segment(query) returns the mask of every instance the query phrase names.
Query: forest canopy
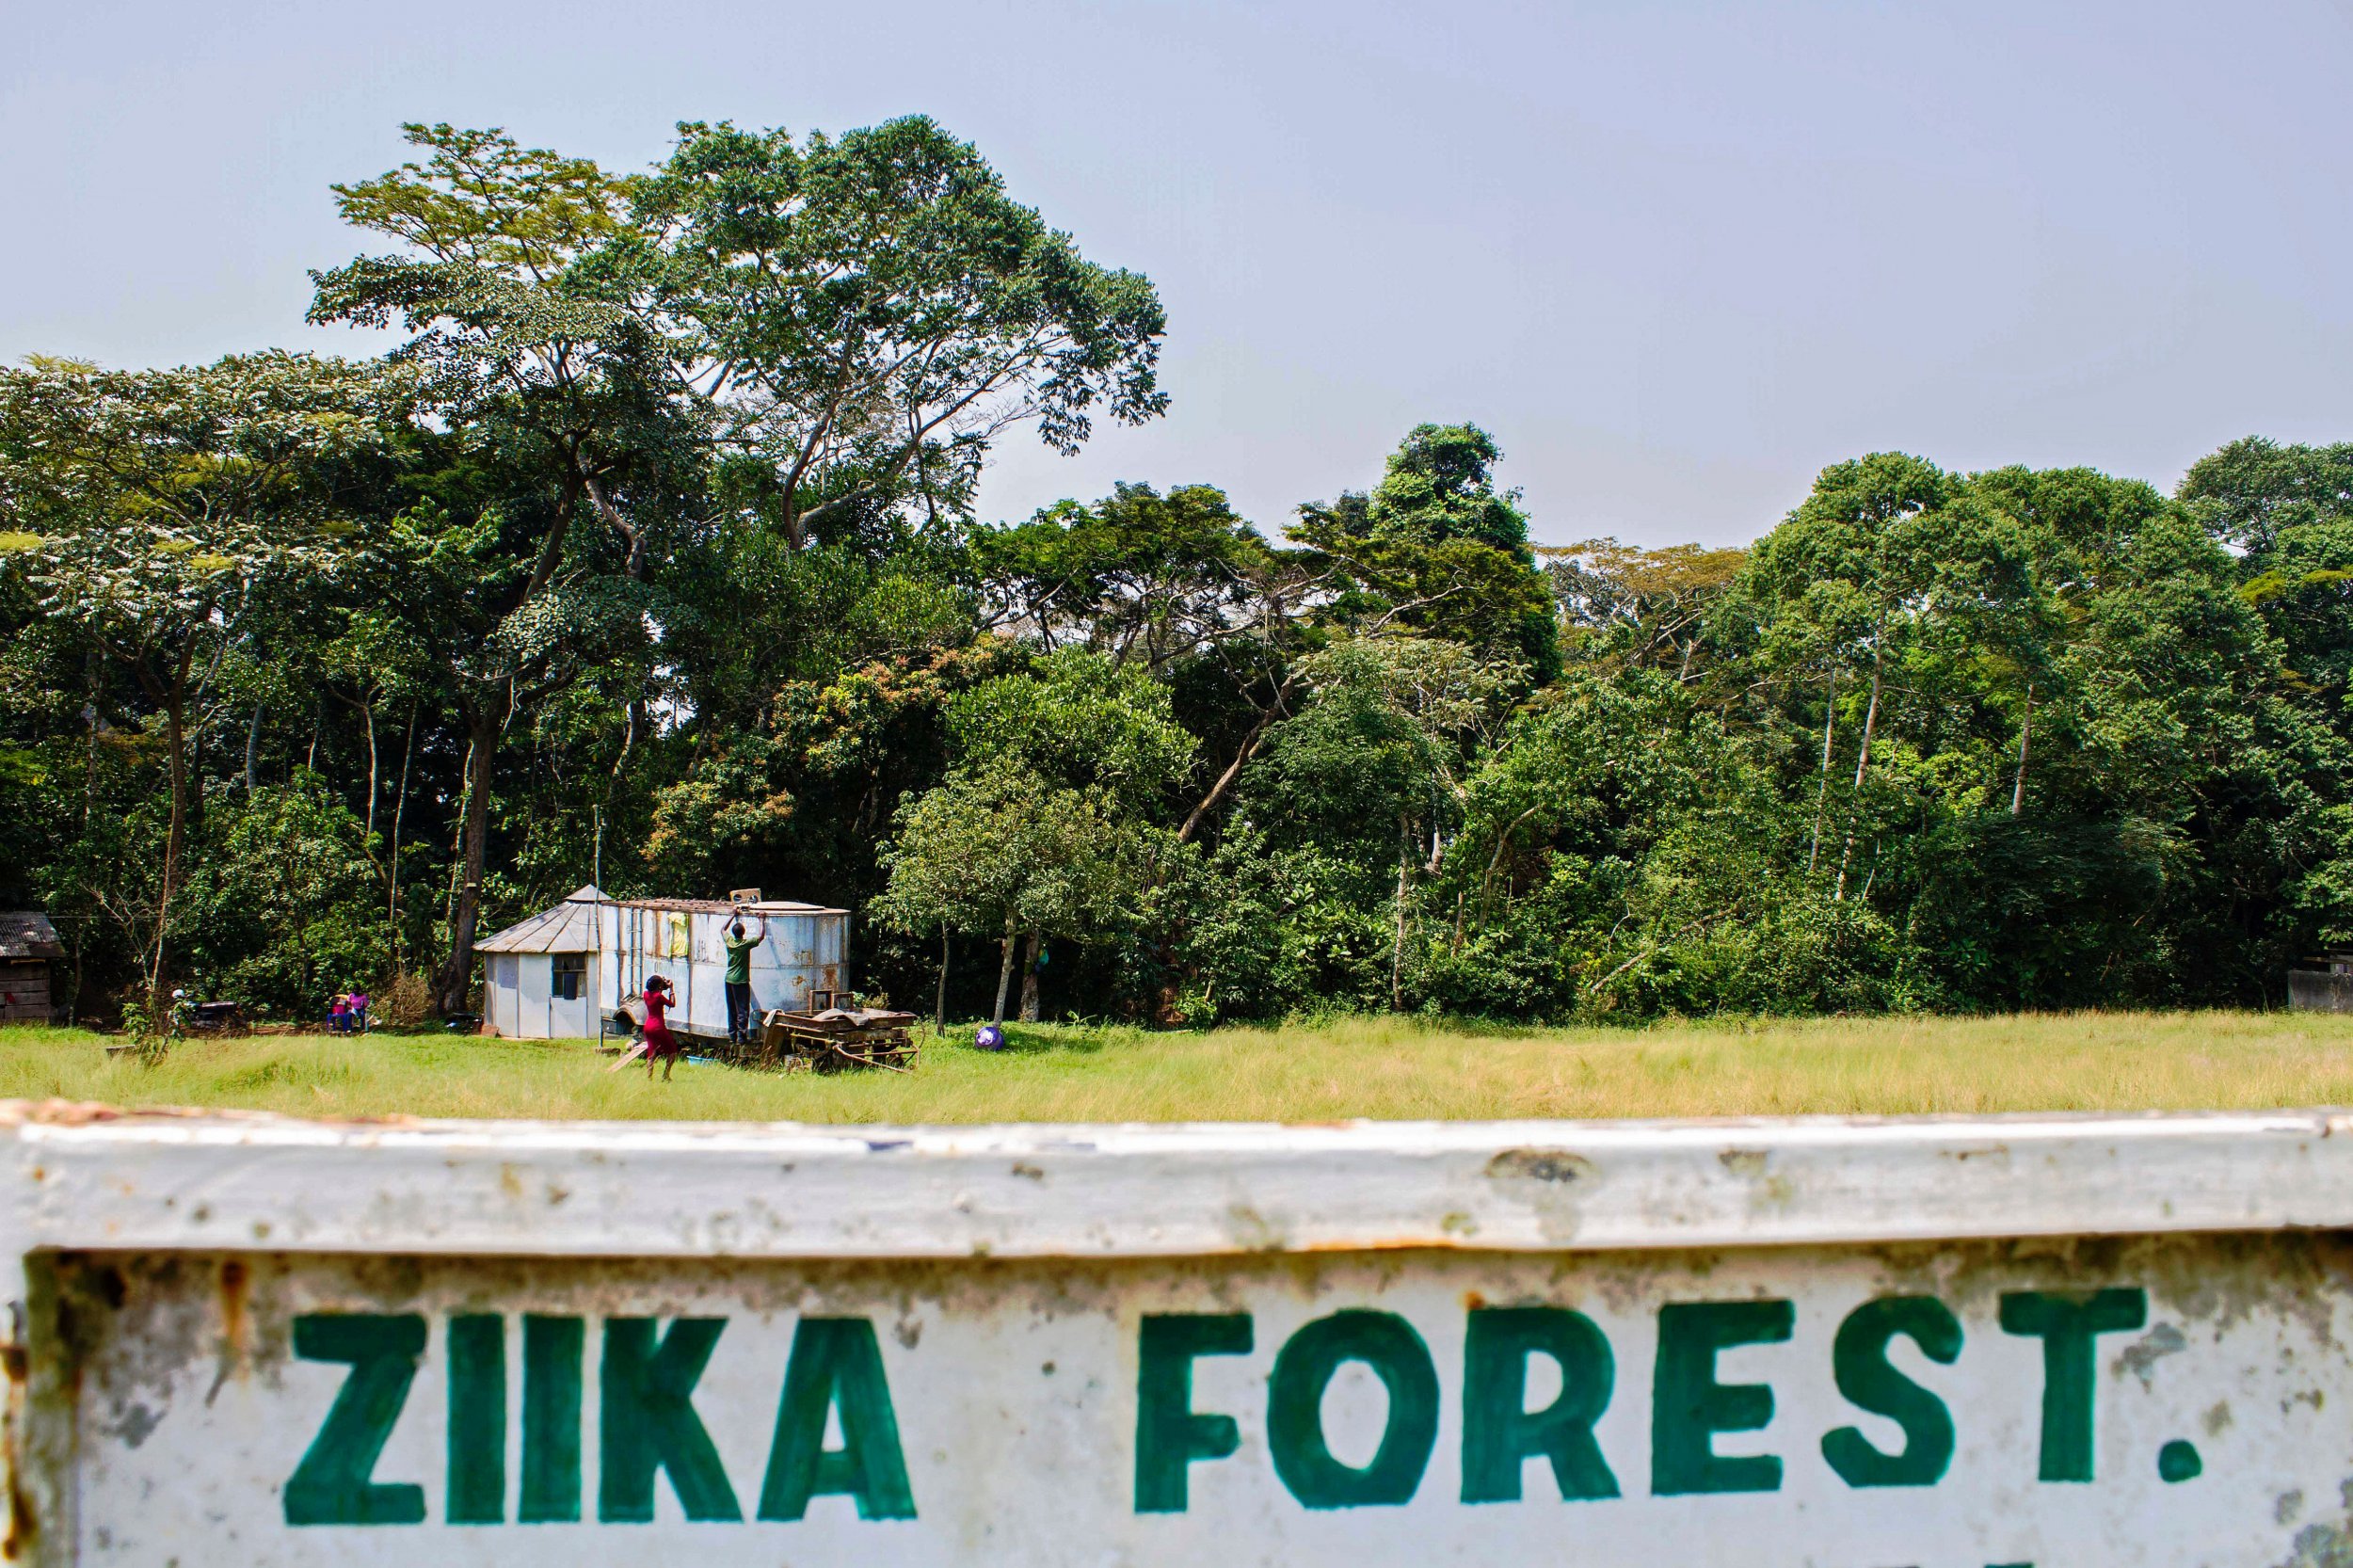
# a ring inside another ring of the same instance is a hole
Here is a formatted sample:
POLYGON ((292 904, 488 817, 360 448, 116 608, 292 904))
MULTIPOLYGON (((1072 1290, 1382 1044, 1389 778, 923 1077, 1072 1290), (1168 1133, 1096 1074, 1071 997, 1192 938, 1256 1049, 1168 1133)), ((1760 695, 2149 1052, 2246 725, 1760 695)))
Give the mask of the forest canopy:
POLYGON ((952 1007, 1194 1025, 1331 1009, 1421 1009, 1525 1018, 2276 1002, 2292 961, 2353 937, 2353 451, 2238 440, 2195 465, 2174 493, 2084 469, 1958 472, 1895 452, 1836 463, 1748 549, 1537 544, 1495 439, 1472 423, 1424 423, 1285 519, 1243 519, 1209 474, 1059 503, 1023 520, 983 518, 976 481, 1005 440, 1077 450, 1096 424, 1159 419, 1163 310, 1147 278, 1089 260, 964 142, 915 117, 834 136, 688 123, 663 164, 627 176, 492 132, 411 125, 412 161, 333 193, 368 250, 315 274, 312 320, 394 329, 399 344, 376 360, 262 351, 201 366, 126 371, 42 358, 0 374, 0 905, 47 908, 70 948, 60 984, 81 1016, 106 1018, 176 985, 292 1016, 353 984, 468 1012, 480 936, 598 876, 608 892, 707 897, 739 886, 851 908, 859 984, 905 1003, 927 1001, 944 951, 952 1007))

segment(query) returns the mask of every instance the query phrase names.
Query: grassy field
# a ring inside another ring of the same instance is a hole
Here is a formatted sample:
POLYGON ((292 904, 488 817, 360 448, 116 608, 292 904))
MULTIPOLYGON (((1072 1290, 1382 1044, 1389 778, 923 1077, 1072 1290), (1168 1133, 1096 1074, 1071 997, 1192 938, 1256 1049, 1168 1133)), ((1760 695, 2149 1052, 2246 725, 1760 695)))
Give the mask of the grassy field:
POLYGON ((1677 1024, 1638 1030, 1486 1029, 1400 1017, 1184 1034, 1073 1027, 1016 1028, 1002 1055, 968 1048, 969 1029, 931 1039, 914 1075, 784 1076, 684 1064, 666 1086, 631 1070, 615 1075, 586 1043, 506 1041, 468 1036, 277 1037, 183 1044, 159 1066, 107 1057, 98 1034, 22 1028, 0 1032, 0 1096, 147 1106, 236 1107, 319 1116, 758 1119, 892 1123, 1670 1116, 2243 1108, 2353 1103, 2353 1017, 2209 1013, 1677 1024))

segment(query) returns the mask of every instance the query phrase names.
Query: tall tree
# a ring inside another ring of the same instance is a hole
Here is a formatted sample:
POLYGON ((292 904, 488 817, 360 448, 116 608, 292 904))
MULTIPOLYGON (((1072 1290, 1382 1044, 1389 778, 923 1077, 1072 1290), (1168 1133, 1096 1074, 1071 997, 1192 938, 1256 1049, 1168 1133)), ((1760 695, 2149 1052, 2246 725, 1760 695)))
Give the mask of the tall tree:
POLYGON ((1137 667, 1122 665, 1084 648, 1064 648, 1037 660, 1033 672, 999 676, 960 694, 948 705, 947 723, 960 765, 1010 768, 1063 787, 1107 790, 1127 815, 1154 816, 1190 761, 1196 743, 1175 719, 1168 690, 1137 667))
MULTIPOLYGON (((1158 836, 1123 818, 1106 792, 1056 786, 1012 767, 985 766, 952 774, 948 781, 903 805, 884 856, 890 883, 871 907, 883 923, 914 935, 948 929, 997 937, 1001 947, 992 1019, 1002 1023, 1020 935, 1030 933, 1029 959, 1032 976, 1042 938, 1102 934, 1129 920, 1141 898, 1158 836)), ((1035 988, 1025 987, 1022 1016, 1033 1021, 1038 1015, 1035 988)))
POLYGON ((1705 674, 1707 632, 1715 608, 1732 585, 1747 557, 1746 550, 1689 544, 1645 550, 1608 537, 1538 550, 1561 616, 1565 640, 1580 662, 1671 669, 1679 682, 1690 682, 1705 674))
POLYGON ((1096 408, 1131 424, 1158 416, 1168 404, 1155 378, 1165 317, 1147 279, 1084 260, 1072 239, 1006 195, 1001 179, 975 150, 920 116, 830 136, 690 122, 664 166, 632 187, 643 261, 656 280, 651 308, 685 347, 693 386, 712 404, 745 500, 796 545, 855 514, 911 505, 928 518, 963 517, 992 442, 1026 424, 1053 450, 1072 453, 1088 438, 1096 408))
POLYGON ((149 1017, 155 1019, 171 974, 174 902, 183 881, 190 808, 189 747, 192 721, 222 662, 272 595, 296 594, 334 568, 344 537, 357 530, 337 470, 386 437, 387 384, 376 368, 277 352, 171 371, 107 372, 70 361, 36 360, 24 369, 0 369, 0 530, 11 534, 46 614, 75 626, 131 677, 161 728, 169 814, 152 903, 125 914, 138 933, 149 1017))
POLYGON ((2259 561, 2268 555, 2281 530, 2327 519, 2353 516, 2353 441, 2321 446, 2279 443, 2257 436, 2233 441, 2192 465, 2176 493, 2204 528, 2223 543, 2243 551, 2259 561))
POLYGON ((335 188, 347 222, 403 241, 408 251, 316 274, 312 320, 408 330, 392 360, 418 367, 433 410, 453 436, 445 457, 459 472, 408 531, 409 559, 441 567, 449 591, 439 596, 471 634, 441 639, 467 739, 462 863, 438 997, 445 1012, 465 1008, 484 897, 490 807, 504 739, 521 706, 559 692, 581 668, 583 648, 643 624, 656 603, 642 587, 655 573, 660 535, 681 525, 706 456, 691 400, 680 393, 672 351, 636 308, 645 284, 621 236, 626 213, 622 185, 589 161, 520 146, 503 133, 410 124, 407 136, 428 155, 376 178, 335 188), (618 548, 574 534, 584 514, 618 548))
POLYGON ((1164 495, 1149 485, 1123 484, 1095 504, 1061 502, 1016 526, 973 531, 966 553, 981 590, 984 623, 1055 647, 1077 644, 1151 672, 1176 688, 1206 744, 1200 782, 1177 836, 1189 841, 1225 799, 1273 724, 1288 715, 1300 687, 1299 655, 1322 640, 1315 614, 1334 597, 1340 575, 1307 551, 1273 547, 1232 509, 1225 492, 1207 485, 1177 486, 1164 495))
MULTIPOLYGON (((998 677, 977 684, 950 702, 945 720, 960 766, 950 786, 963 789, 957 778, 1019 778, 1047 792, 1029 796, 1049 819, 1035 830, 1043 846, 1061 842, 1055 824, 1101 814, 1106 854, 1127 835, 1156 836, 1172 788, 1186 772, 1196 743, 1175 719, 1169 691, 1139 666, 1122 664, 1080 647, 1059 649, 1038 660, 1033 673, 998 677)), ((1112 872, 1128 859, 1090 851, 1041 882, 1023 882, 1031 889, 1013 909, 1003 938, 1008 974, 1016 941, 1026 933, 1028 953, 1021 1004, 1024 1018, 1037 1016, 1037 961, 1047 937, 1074 935, 1094 920, 1076 912, 1092 907, 1072 889, 1115 884, 1112 872)))
MULTIPOLYGON (((1910 649, 1932 664, 1945 645, 1976 639, 1996 645, 2032 594, 2027 552, 2015 522, 1932 464, 1902 454, 1878 454, 1825 470, 1806 502, 1753 550, 1742 573, 1742 591, 1765 620, 1761 658, 1792 686, 1817 677, 1833 693, 1842 673, 1853 672, 1849 700, 1862 708, 1833 879, 1833 900, 1845 899, 1882 725, 1910 649)), ((1817 803, 1828 795, 1835 740, 1836 699, 1831 702, 1817 784, 1817 803)), ((1817 826, 1808 852, 1809 865, 1827 861, 1828 844, 1817 826)))
POLYGON ((1465 644, 1490 660, 1516 658, 1539 682, 1559 673, 1558 633, 1548 591, 1535 568, 1518 490, 1497 490, 1492 471, 1502 453, 1491 436, 1474 424, 1424 424, 1416 427, 1387 460, 1383 479, 1369 492, 1344 492, 1337 502, 1305 504, 1290 535, 1329 564, 1348 583, 1331 611, 1359 631, 1378 632, 1393 624, 1465 644))
POLYGON ((1393 860, 1396 875, 1390 905, 1389 1004, 1400 1007, 1413 888, 1418 872, 1437 868, 1449 830, 1460 815, 1465 760, 1481 741, 1492 743, 1506 694, 1519 682, 1517 665, 1483 664, 1472 650, 1441 638, 1396 636, 1343 639, 1304 660, 1302 675, 1310 696, 1298 715, 1274 728, 1249 783, 1249 808, 1283 824, 1276 837, 1319 840, 1331 850, 1346 846, 1366 875, 1393 860))

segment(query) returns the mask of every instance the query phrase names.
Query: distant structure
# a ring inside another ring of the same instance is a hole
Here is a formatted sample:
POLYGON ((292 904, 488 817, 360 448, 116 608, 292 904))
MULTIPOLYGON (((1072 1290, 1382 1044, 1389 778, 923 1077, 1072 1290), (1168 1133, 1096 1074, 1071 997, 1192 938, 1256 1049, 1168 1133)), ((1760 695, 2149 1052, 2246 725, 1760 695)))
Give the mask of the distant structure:
POLYGON ((39 911, 0 912, 0 1023, 49 1024, 55 1020, 51 965, 67 955, 49 919, 39 911))
POLYGON ((848 910, 789 901, 755 899, 742 902, 663 898, 615 900, 590 884, 558 904, 477 943, 485 962, 482 1032, 515 1038, 580 1038, 599 1035, 600 1011, 608 1032, 626 1037, 632 1025, 622 1012, 654 973, 669 978, 677 1000, 668 1022, 678 1032, 726 1039, 725 952, 721 937, 740 909, 753 935, 765 916, 767 936, 751 958, 752 1000, 756 1012, 828 1005, 847 984, 848 910))
POLYGON ((2289 1002, 2292 1010, 2353 1013, 2353 952, 2332 952, 2327 958, 2306 960, 2321 968, 2291 970, 2288 975, 2289 1002))

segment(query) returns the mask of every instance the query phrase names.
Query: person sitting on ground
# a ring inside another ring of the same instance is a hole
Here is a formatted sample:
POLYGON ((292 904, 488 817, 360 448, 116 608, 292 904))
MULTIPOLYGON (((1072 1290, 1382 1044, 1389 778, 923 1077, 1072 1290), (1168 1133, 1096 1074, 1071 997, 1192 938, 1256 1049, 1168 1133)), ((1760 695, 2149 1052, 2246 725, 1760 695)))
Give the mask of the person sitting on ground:
POLYGON ((659 1061, 663 1065, 662 1079, 670 1081, 672 1069, 681 1050, 680 1045, 664 1021, 664 1012, 676 1002, 670 984, 664 976, 655 975, 648 978, 642 998, 646 1013, 644 1032, 649 1082, 652 1079, 654 1064, 659 1061))
POLYGON ((767 916, 761 914, 759 936, 746 937, 744 924, 739 911, 723 941, 727 955, 725 984, 730 1043, 740 1048, 751 1045, 751 992, 749 978, 751 954, 767 937, 767 916))

